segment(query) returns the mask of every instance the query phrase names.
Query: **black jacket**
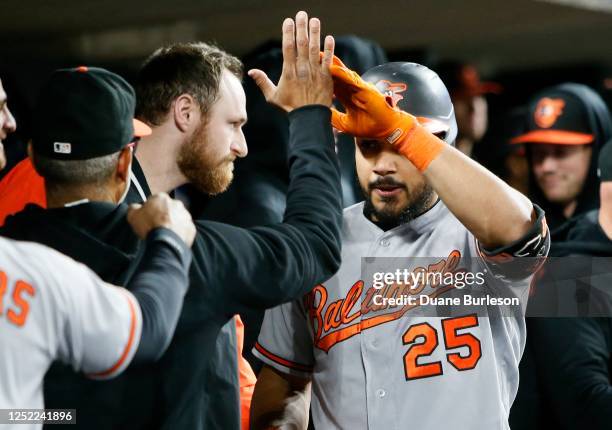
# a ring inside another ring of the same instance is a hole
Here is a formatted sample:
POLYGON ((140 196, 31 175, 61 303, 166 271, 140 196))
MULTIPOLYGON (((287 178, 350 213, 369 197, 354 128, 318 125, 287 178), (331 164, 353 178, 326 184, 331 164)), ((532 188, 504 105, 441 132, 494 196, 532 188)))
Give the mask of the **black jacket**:
MULTIPOLYGON (((21 212, 8 218, 5 224, 0 230, 0 235, 14 239, 38 242, 53 248, 90 267, 104 280, 116 284, 122 284, 124 276, 135 262, 139 241, 126 220, 127 205, 116 206, 110 203, 92 202, 75 206, 55 209, 43 209, 35 205, 29 205, 21 212)), ((71 367, 55 363, 46 375, 44 389, 46 407, 51 409, 58 408, 77 408, 77 428, 91 428, 106 429, 119 428, 117 418, 122 415, 122 406, 128 403, 125 388, 133 377, 133 366, 117 378, 107 381, 93 381, 73 372, 71 367)), ((141 394, 138 402, 129 402, 134 406, 146 403, 143 396, 152 391, 154 380, 148 380, 151 386, 141 394)))
MULTIPOLYGON (((556 276, 560 279, 576 279, 584 298, 577 300, 576 310, 586 315, 585 317, 527 318, 528 335, 526 351, 521 362, 521 380, 517 402, 513 405, 512 430, 545 429, 590 430, 609 429, 612 425, 612 305, 612 291, 608 290, 597 291, 595 286, 607 283, 612 290, 612 272, 608 269, 612 266, 612 244, 603 231, 597 220, 598 210, 593 210, 574 220, 568 226, 567 241, 553 244, 550 263, 555 266, 544 266, 545 275, 540 286, 545 288, 551 285, 544 283, 546 276, 556 276), (594 268, 603 265, 605 270, 594 273, 594 268), (595 313, 609 317, 588 317, 595 313), (583 275, 593 273, 592 278, 583 275)), ((543 299, 546 306, 550 306, 556 295, 543 295, 539 285, 530 307, 539 305, 543 299)))
MULTIPOLYGON (((331 130, 329 109, 319 106, 308 106, 289 113, 290 131, 289 163, 291 180, 283 224, 245 229, 214 222, 198 221, 189 288, 173 341, 161 360, 154 365, 130 369, 114 383, 114 388, 96 386, 86 395, 80 390, 62 393, 62 386, 56 386, 56 398, 48 397, 47 406, 79 408, 78 422, 84 428, 237 429, 240 425, 235 336, 233 329, 233 315, 246 309, 271 307, 299 297, 334 274, 340 263, 340 236, 342 209, 339 173, 331 130), (54 402, 61 397, 65 403, 54 402)), ((81 261, 86 260, 91 267, 116 275, 129 266, 134 249, 124 218, 117 215, 125 206, 104 208, 99 204, 90 204, 48 211, 38 210, 35 218, 30 210, 9 218, 0 234, 50 244, 81 261), (76 216, 78 211, 100 211, 93 217, 76 216), (64 213, 59 219, 47 216, 55 211, 64 213)), ((133 190, 130 198, 135 199, 138 194, 133 190)), ((149 188, 141 183, 141 188, 146 192, 149 188)))

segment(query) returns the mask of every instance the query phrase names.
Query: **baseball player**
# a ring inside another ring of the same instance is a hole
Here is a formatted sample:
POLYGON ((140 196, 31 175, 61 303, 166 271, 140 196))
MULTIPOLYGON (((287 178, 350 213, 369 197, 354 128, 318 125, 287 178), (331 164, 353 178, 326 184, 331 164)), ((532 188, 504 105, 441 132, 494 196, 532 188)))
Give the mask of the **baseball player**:
MULTIPOLYGON (((2 347, 2 358, 0 362, 0 403, 3 408, 43 408, 42 384, 44 376, 53 360, 60 360, 96 379, 107 379, 118 375, 134 360, 144 362, 158 358, 169 343, 180 312, 183 297, 187 289, 187 274, 192 255, 184 241, 191 245, 196 231, 185 209, 179 206, 163 204, 153 197, 142 209, 135 209, 129 216, 136 231, 147 236, 147 248, 140 267, 130 283, 131 291, 105 283, 87 267, 49 248, 37 244, 0 238, 0 343, 2 347), (154 339, 151 327, 160 323, 165 326, 164 336, 154 339), (151 307, 151 300, 162 300, 165 307, 151 307), (159 222, 170 214, 177 218, 173 223, 159 222), (181 233, 181 237, 167 229, 157 229, 164 226, 181 233), (147 307, 139 305, 141 300, 146 300, 147 307)), ((36 424, 24 428, 39 428, 36 424)))
MULTIPOLYGON (((361 78, 336 59, 332 68, 335 96, 345 106, 346 113, 333 112, 333 126, 356 137, 356 171, 367 201, 345 209, 341 268, 330 280, 318 285, 302 299, 267 311, 254 353, 266 364, 257 381, 252 407, 253 428, 281 427, 291 424, 303 429, 308 421, 309 398, 312 385, 312 416, 316 429, 488 429, 508 429, 507 416, 518 386, 518 365, 525 342, 525 326, 521 311, 507 315, 500 306, 484 305, 475 313, 454 312, 446 318, 426 315, 424 307, 383 304, 381 299, 397 299, 401 290, 392 285, 376 290, 370 280, 362 278, 362 257, 404 257, 408 269, 417 272, 415 257, 422 257, 472 273, 481 272, 487 279, 482 292, 526 300, 531 274, 542 264, 550 242, 542 210, 452 146, 457 133, 452 104, 445 86, 434 72, 415 63, 388 63, 369 70, 361 78)), ((419 295, 436 296, 436 285, 425 284, 419 295)))
MULTIPOLYGON (((0 344, 2 348, 0 363, 0 404, 4 408, 43 408, 42 382, 44 375, 54 359, 60 360, 96 379, 112 378, 120 373, 133 361, 145 362, 157 359, 168 346, 178 319, 188 284, 188 270, 191 260, 190 247, 195 237, 195 226, 183 205, 163 193, 150 198, 145 205, 132 205, 127 219, 137 235, 146 241, 144 253, 129 283, 131 292, 104 282, 88 268, 45 246, 0 238, 0 344)), ((0 142, 17 127, 8 106, 5 93, 0 82, 0 142)), ((15 428, 39 428, 37 424, 22 423, 15 428)))

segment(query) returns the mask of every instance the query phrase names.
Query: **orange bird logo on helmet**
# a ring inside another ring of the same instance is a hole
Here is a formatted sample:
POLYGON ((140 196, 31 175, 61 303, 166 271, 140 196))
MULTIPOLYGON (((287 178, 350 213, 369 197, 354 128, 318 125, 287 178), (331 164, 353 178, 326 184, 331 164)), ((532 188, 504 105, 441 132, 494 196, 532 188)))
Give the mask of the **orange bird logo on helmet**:
POLYGON ((393 107, 396 107, 398 102, 404 98, 400 93, 401 93, 407 90, 407 85, 404 83, 394 83, 387 80, 381 80, 375 85, 386 97, 390 98, 393 107))
POLYGON ((540 100, 537 105, 534 114, 534 120, 538 127, 545 128, 550 128, 557 120, 559 116, 563 113, 563 109, 565 105, 565 101, 562 99, 553 99, 545 97, 540 100))

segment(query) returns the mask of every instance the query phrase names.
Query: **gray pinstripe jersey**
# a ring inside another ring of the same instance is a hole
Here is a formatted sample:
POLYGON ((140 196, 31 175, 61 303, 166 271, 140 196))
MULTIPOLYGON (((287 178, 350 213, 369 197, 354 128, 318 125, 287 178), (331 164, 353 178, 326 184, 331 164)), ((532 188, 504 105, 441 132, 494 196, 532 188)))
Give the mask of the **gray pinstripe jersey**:
MULTIPOLYGON (((312 411, 316 429, 414 429, 437 430, 445 428, 472 430, 508 429, 508 414, 518 388, 518 366, 525 343, 525 323, 520 310, 512 316, 501 316, 501 308, 496 306, 479 307, 477 316, 465 308, 463 314, 446 317, 427 316, 417 307, 406 312, 401 311, 402 307, 377 307, 373 302, 373 289, 362 283, 362 257, 444 257, 447 262, 454 256, 460 256, 459 266, 471 271, 485 273, 488 287, 507 297, 520 298, 522 310, 526 304, 531 277, 529 273, 512 282, 501 278, 482 257, 475 239, 442 203, 438 202, 431 210, 410 222, 385 232, 363 216, 363 203, 347 208, 344 213, 342 264, 337 274, 301 300, 283 305, 267 311, 254 353, 267 364, 283 372, 313 378, 312 411)), ((547 253, 549 240, 542 240, 544 248, 539 255, 547 253)))
MULTIPOLYGON (((72 365, 75 370, 84 372, 93 378, 110 378, 124 370, 130 362, 137 348, 140 338, 142 319, 138 302, 127 290, 113 286, 102 281, 88 268, 51 249, 34 243, 20 242, 0 238, 0 408, 43 408, 42 384, 44 376, 52 361, 58 360, 72 365)), ((40 425, 16 425, 17 429, 39 428, 40 425)))

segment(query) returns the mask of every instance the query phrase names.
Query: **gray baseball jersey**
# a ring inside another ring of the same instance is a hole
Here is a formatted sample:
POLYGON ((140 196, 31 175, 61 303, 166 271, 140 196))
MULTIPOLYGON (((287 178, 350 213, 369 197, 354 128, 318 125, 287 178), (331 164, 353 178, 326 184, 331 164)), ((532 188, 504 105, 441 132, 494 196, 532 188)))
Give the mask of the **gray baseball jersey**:
MULTIPOLYGON (((381 305, 381 297, 397 297, 397 288, 373 289, 363 280, 362 257, 404 257, 408 265, 412 257, 445 257, 439 260, 487 277, 485 291, 495 288, 497 296, 520 299, 522 310, 526 302, 532 273, 547 254, 550 242, 542 211, 536 207, 539 218, 533 230, 520 241, 494 255, 483 252, 472 235, 440 201, 434 207, 414 220, 385 232, 363 216, 363 202, 345 210, 341 269, 330 280, 318 286, 302 300, 286 304, 267 311, 254 354, 266 363, 282 372, 312 378, 312 415, 316 429, 437 429, 448 428, 474 430, 508 429, 508 414, 518 388, 518 366, 525 343, 525 324, 522 311, 506 317, 501 307, 488 304, 471 313, 469 306, 461 308, 465 313, 447 317, 429 316, 417 307, 381 305), (507 271, 509 265, 498 261, 512 261, 517 255, 538 257, 510 282, 507 271)), ((435 297, 434 292, 423 289, 420 293, 435 297)))
MULTIPOLYGON (((85 266, 49 248, 34 243, 20 242, 0 238, 0 346, 0 408, 43 408, 42 379, 51 364, 55 359, 72 365, 76 371, 82 371, 92 378, 103 379, 112 377, 123 371, 131 361, 139 343, 142 325, 140 306, 132 294, 127 290, 105 283, 85 266)), ((26 426, 18 425, 18 429, 37 428, 41 425, 26 426)))

